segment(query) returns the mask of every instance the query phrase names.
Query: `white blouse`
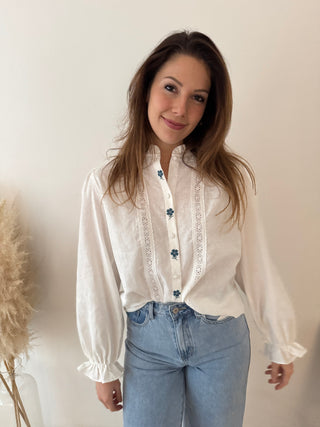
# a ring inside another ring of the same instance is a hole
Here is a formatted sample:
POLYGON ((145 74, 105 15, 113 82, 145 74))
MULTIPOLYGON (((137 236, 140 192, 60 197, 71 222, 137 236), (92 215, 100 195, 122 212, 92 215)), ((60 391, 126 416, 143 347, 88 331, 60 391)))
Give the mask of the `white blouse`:
MULTIPOLYGON (((165 302, 184 302, 196 311, 204 314, 239 317, 244 311, 242 296, 246 296, 255 322, 265 338, 265 351, 270 360, 279 363, 290 363, 297 357, 302 357, 306 350, 295 341, 295 317, 290 300, 269 255, 261 222, 257 214, 256 197, 248 181, 248 203, 243 228, 224 223, 230 212, 230 207, 220 214, 216 215, 227 205, 228 196, 219 186, 201 181, 197 173, 181 161, 186 146, 181 145, 173 149, 167 181, 161 168, 159 148, 153 144, 147 154, 144 172, 144 188, 139 188, 136 209, 129 203, 119 205, 113 202, 109 196, 102 197, 105 192, 109 167, 107 163, 89 174, 83 186, 78 251, 77 286, 77 323, 81 345, 88 360, 77 368, 94 381, 109 382, 122 376, 123 369, 118 360, 122 348, 124 324, 123 311, 135 311, 149 301, 165 302)), ((195 157, 187 151, 184 157, 185 162, 195 165, 195 157)))

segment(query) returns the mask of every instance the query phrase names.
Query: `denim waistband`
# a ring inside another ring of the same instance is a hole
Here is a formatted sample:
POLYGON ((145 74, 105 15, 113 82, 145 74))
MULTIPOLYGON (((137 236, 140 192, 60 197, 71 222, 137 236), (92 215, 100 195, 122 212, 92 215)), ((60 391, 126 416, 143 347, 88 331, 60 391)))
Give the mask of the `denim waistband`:
POLYGON ((180 302, 178 303, 173 302, 165 303, 151 301, 147 303, 145 307, 148 307, 149 314, 150 318, 157 315, 162 315, 169 314, 171 313, 176 315, 180 312, 183 312, 185 314, 191 314, 200 315, 200 313, 195 312, 192 308, 185 303, 180 302))
MULTIPOLYGON (((175 302, 164 303, 152 301, 147 302, 141 309, 147 310, 149 314, 149 318, 151 319, 155 316, 160 315, 170 315, 175 317, 179 315, 188 316, 193 315, 199 318, 209 317, 208 315, 201 313, 197 312, 184 302, 179 302, 175 303, 175 302)), ((234 316, 218 315, 210 315, 210 320, 225 320, 234 316)))

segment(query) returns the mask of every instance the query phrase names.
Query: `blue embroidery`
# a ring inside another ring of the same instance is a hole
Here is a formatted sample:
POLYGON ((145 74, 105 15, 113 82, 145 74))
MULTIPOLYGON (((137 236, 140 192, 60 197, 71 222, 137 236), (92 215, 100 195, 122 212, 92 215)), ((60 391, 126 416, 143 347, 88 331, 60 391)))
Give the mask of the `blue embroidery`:
POLYGON ((177 259, 179 252, 177 249, 172 249, 171 251, 171 255, 173 259, 177 259))
POLYGON ((170 220, 173 216, 174 212, 175 211, 171 208, 168 208, 166 212, 169 217, 170 220))
POLYGON ((173 290, 173 294, 177 299, 181 294, 182 293, 178 290, 175 290, 174 292, 173 290))
POLYGON ((157 173, 161 180, 162 178, 163 180, 163 176, 164 174, 162 170, 159 170, 157 173))

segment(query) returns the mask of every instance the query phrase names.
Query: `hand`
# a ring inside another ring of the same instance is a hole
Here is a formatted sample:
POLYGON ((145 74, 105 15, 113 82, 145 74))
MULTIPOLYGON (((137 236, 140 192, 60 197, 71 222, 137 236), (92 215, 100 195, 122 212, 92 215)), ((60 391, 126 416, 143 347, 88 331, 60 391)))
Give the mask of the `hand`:
POLYGON ((267 381, 272 384, 276 384, 275 389, 275 390, 279 390, 286 386, 289 382, 294 370, 293 363, 287 364, 278 364, 274 362, 272 362, 267 368, 265 372, 266 375, 271 375, 271 379, 267 381))
POLYGON ((119 411, 124 407, 119 403, 122 402, 121 385, 119 379, 111 382, 105 383, 96 382, 96 390, 98 398, 104 405, 108 409, 113 412, 114 411, 119 411))

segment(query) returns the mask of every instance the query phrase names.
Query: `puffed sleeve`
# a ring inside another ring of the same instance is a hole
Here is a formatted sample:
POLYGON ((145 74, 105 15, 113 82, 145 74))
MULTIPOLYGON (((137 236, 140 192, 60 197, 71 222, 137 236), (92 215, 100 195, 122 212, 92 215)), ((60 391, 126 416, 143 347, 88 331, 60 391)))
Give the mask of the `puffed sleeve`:
POLYGON ((270 257, 263 227, 258 211, 257 197, 249 184, 247 190, 247 206, 244 223, 241 231, 242 249, 241 258, 237 268, 236 281, 245 294, 254 320, 265 339, 265 354, 271 361, 282 364, 289 364, 297 357, 302 357, 307 350, 296 342, 296 331, 294 310, 284 285, 270 257))
POLYGON ((77 279, 77 295, 76 299, 77 311, 77 324, 80 341, 83 351, 88 360, 77 368, 91 379, 98 382, 110 382, 122 376, 123 369, 118 360, 121 351, 124 325, 123 314, 119 291, 120 282, 111 247, 108 231, 107 219, 101 199, 103 194, 100 182, 94 170, 88 176, 83 186, 80 220, 78 250, 77 279))

